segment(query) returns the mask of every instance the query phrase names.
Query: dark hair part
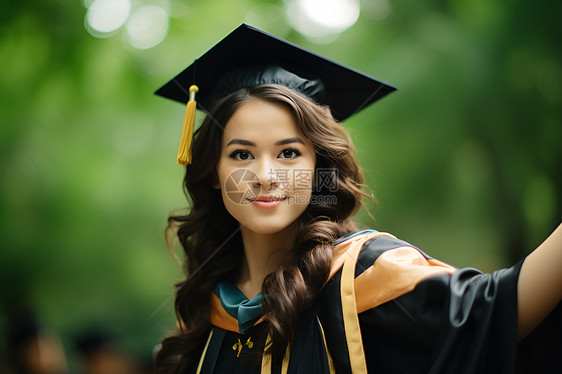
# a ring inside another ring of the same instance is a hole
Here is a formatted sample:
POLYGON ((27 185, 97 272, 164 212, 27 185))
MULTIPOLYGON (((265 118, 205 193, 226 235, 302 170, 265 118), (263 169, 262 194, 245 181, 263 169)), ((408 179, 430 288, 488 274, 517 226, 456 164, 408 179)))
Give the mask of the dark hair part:
POLYGON ((237 281, 244 254, 238 223, 226 210, 219 190, 211 188, 217 181, 216 167, 221 153, 221 144, 224 127, 233 114, 249 100, 259 100, 282 105, 291 112, 297 127, 312 144, 316 152, 316 170, 332 170, 331 180, 313 188, 313 197, 332 195, 325 205, 321 198, 316 198, 299 218, 299 226, 292 254, 293 264, 276 269, 265 278, 261 291, 267 296, 262 299, 262 306, 273 342, 266 350, 276 359, 282 356, 294 333, 300 313, 310 306, 328 279, 334 239, 356 229, 351 219, 360 206, 362 196, 369 196, 361 190, 364 179, 354 154, 354 148, 346 131, 331 115, 329 110, 316 104, 288 88, 278 85, 263 85, 235 91, 218 102, 195 133, 192 148, 193 163, 187 166, 183 184, 185 193, 191 203, 191 209, 187 215, 170 215, 166 233, 177 230, 177 235, 185 254, 185 270, 188 278, 177 284, 175 308, 181 326, 177 334, 164 339, 154 362, 158 373, 178 373, 188 369, 198 361, 210 330, 210 297, 217 283, 224 280, 237 281))

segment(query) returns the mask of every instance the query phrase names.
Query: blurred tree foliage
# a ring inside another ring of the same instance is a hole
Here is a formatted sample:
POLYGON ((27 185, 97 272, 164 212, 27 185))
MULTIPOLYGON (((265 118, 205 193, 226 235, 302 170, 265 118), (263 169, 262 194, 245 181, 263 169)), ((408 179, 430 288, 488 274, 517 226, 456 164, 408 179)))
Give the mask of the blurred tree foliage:
POLYGON ((395 84, 400 90, 347 121, 370 187, 379 200, 377 208, 367 203, 376 223, 363 211, 359 216, 364 225, 392 232, 434 256, 457 266, 474 266, 488 271, 511 264, 537 246, 560 220, 562 181, 562 99, 561 2, 542 2, 465 0, 390 3, 392 10, 386 18, 377 20, 371 13, 374 2, 363 1, 359 21, 330 44, 317 44, 290 30, 285 18, 261 19, 252 10, 266 2, 217 0, 202 2, 170 1, 170 32, 162 44, 147 50, 136 50, 125 43, 122 30, 104 40, 92 37, 84 28, 85 7, 76 1, 12 0, 0 4, 0 94, 0 210, 2 307, 23 296, 37 309, 43 323, 59 330, 72 357, 71 337, 90 323, 104 323, 120 329, 126 347, 140 356, 150 356, 150 350, 173 325, 172 283, 182 278, 181 269, 165 248, 163 230, 169 211, 186 206, 181 189, 182 169, 174 163, 184 107, 152 96, 153 91, 246 19, 266 31, 289 30, 283 37, 312 50, 395 84))

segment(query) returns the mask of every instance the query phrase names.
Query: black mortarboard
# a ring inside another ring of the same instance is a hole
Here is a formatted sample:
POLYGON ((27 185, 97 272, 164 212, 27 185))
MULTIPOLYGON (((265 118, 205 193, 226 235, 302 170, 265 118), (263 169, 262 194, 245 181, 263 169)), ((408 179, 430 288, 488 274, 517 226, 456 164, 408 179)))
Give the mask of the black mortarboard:
POLYGON ((198 108, 208 111, 212 108, 215 101, 239 88, 270 83, 281 84, 297 91, 314 100, 319 104, 329 106, 336 120, 342 121, 396 89, 392 86, 358 71, 337 63, 251 26, 242 24, 178 75, 155 92, 159 95, 184 103, 191 99, 188 89, 191 85, 198 85, 197 104, 198 108))

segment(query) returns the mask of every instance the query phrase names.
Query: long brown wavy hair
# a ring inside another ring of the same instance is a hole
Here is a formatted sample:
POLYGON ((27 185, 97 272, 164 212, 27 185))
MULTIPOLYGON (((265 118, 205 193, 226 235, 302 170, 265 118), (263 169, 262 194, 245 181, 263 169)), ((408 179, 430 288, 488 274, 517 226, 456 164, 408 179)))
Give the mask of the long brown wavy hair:
POLYGON ((332 117, 329 110, 283 86, 277 85, 262 85, 238 90, 220 100, 195 133, 192 148, 193 163, 187 166, 183 186, 191 207, 187 215, 171 215, 168 219, 167 234, 175 232, 184 250, 186 279, 176 284, 175 310, 181 326, 175 335, 165 338, 155 360, 157 373, 180 373, 192 367, 199 359, 210 330, 210 297, 217 283, 224 280, 237 281, 244 254, 239 224, 226 210, 219 190, 212 187, 217 181, 216 167, 221 153, 221 143, 224 127, 235 111, 249 100, 260 100, 285 106, 291 113, 297 127, 312 144, 317 155, 316 170, 332 170, 332 180, 313 187, 313 201, 299 218, 299 228, 292 252, 293 263, 279 268, 268 275, 263 282, 262 293, 269 296, 262 298, 262 308, 272 341, 266 352, 280 358, 292 338, 300 313, 312 303, 328 279, 334 240, 346 233, 356 230, 352 218, 366 193, 362 191, 364 178, 356 159, 353 144, 344 127, 332 117), (329 195, 333 198, 321 199, 329 195))

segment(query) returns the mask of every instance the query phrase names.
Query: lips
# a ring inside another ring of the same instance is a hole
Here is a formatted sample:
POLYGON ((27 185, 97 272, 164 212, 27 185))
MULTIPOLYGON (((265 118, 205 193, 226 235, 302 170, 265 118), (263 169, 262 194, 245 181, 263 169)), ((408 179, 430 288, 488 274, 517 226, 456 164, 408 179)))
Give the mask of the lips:
POLYGON ((287 197, 285 196, 273 195, 269 195, 271 196, 259 196, 255 198, 248 199, 253 205, 259 208, 262 208, 267 209, 276 207, 280 205, 287 197))
POLYGON ((255 198, 249 200, 253 201, 272 202, 280 200, 283 200, 287 197, 285 196, 275 195, 271 195, 269 196, 259 196, 255 198))

